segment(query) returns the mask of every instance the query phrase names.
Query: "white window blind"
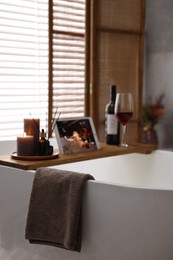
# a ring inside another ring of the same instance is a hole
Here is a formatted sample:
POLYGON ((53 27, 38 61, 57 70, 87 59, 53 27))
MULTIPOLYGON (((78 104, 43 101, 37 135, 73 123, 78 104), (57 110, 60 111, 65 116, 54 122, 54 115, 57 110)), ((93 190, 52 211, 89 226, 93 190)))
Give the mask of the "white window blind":
POLYGON ((75 1, 61 0, 63 1, 54 0, 53 3, 53 109, 58 108, 59 112, 61 112, 61 117, 84 116, 84 101, 85 79, 85 0, 73 0, 75 1))
POLYGON ((11 0, 5 1, 0 0, 0 83, 0 95, 1 99, 0 106, 0 139, 11 139, 16 138, 17 135, 23 131, 23 118, 29 117, 31 115, 36 118, 40 118, 42 127, 45 127, 45 122, 47 115, 48 101, 48 17, 48 6, 46 0, 34 1, 30 0, 11 0))
POLYGON ((40 118, 41 128, 48 129, 49 100, 51 100, 48 93, 53 93, 52 100, 52 111, 58 110, 64 116, 79 116, 84 115, 84 97, 85 45, 84 34, 85 36, 85 0, 76 0, 72 1, 60 0, 53 1, 53 30, 52 39, 53 47, 52 60, 53 84, 48 86, 49 78, 48 70, 49 62, 48 19, 49 15, 48 13, 50 1, 46 0, 0 0, 0 95, 1 99, 0 106, 0 140, 4 140, 15 139, 17 135, 23 131, 23 119, 30 116, 36 118, 40 118), (52 92, 48 92, 48 88, 52 88, 52 92))

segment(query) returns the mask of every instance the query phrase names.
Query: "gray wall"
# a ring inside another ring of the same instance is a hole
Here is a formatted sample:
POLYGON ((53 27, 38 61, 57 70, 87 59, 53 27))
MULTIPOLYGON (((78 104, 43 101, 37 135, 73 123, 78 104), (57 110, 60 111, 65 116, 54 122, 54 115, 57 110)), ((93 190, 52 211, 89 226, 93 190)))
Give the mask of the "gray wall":
POLYGON ((173 148, 173 0, 146 0, 146 52, 145 63, 144 96, 144 100, 150 99, 150 97, 154 98, 164 92, 165 94, 164 102, 165 106, 165 114, 162 122, 158 124, 156 128, 158 133, 159 143, 159 148, 173 148))

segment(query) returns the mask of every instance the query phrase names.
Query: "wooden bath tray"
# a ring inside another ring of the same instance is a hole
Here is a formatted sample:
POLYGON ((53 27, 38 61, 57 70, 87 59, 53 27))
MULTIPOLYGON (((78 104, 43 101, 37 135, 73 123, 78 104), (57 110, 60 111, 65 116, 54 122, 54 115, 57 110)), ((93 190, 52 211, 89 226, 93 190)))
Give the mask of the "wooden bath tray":
MULTIPOLYGON (((100 149, 98 150, 91 151, 86 153, 72 154, 61 154, 56 158, 44 160, 18 160, 11 158, 11 155, 6 155, 0 156, 0 165, 26 170, 34 170, 40 167, 44 167, 57 165, 75 162, 93 159, 101 158, 110 156, 126 154, 133 153, 140 153, 147 154, 157 149, 156 145, 141 144, 139 143, 135 144, 131 144, 129 147, 125 148, 113 145, 107 145, 103 143, 100 143, 100 149)), ((56 154, 59 151, 55 151, 56 154)))

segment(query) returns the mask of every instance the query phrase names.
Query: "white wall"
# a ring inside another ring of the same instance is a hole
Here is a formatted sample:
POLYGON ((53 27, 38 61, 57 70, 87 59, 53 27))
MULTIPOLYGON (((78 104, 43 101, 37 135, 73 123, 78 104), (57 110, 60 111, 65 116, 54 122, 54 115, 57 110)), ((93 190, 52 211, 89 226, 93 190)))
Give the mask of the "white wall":
POLYGON ((0 155, 6 155, 12 153, 16 151, 16 141, 0 141, 0 155))
POLYGON ((158 124, 156 128, 158 133, 159 141, 159 148, 173 148, 173 0, 146 0, 146 42, 145 75, 145 100, 151 97, 154 98, 164 92, 165 94, 164 102, 165 106, 165 115, 161 123, 158 124))

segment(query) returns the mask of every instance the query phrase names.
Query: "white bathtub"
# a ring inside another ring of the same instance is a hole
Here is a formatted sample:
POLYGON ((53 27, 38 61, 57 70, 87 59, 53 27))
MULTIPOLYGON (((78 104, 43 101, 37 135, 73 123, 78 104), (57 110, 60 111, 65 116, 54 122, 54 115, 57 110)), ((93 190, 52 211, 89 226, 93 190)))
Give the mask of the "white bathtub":
POLYGON ((49 246, 29 244, 24 237, 25 226, 28 206, 34 173, 33 171, 24 171, 1 166, 0 169, 0 260, 98 260, 173 260, 173 153, 165 151, 158 150, 149 155, 133 154, 117 156, 57 166, 57 168, 89 173, 95 177, 95 181, 88 181, 85 189, 83 203, 83 232, 82 249, 80 253, 66 250, 49 246))

